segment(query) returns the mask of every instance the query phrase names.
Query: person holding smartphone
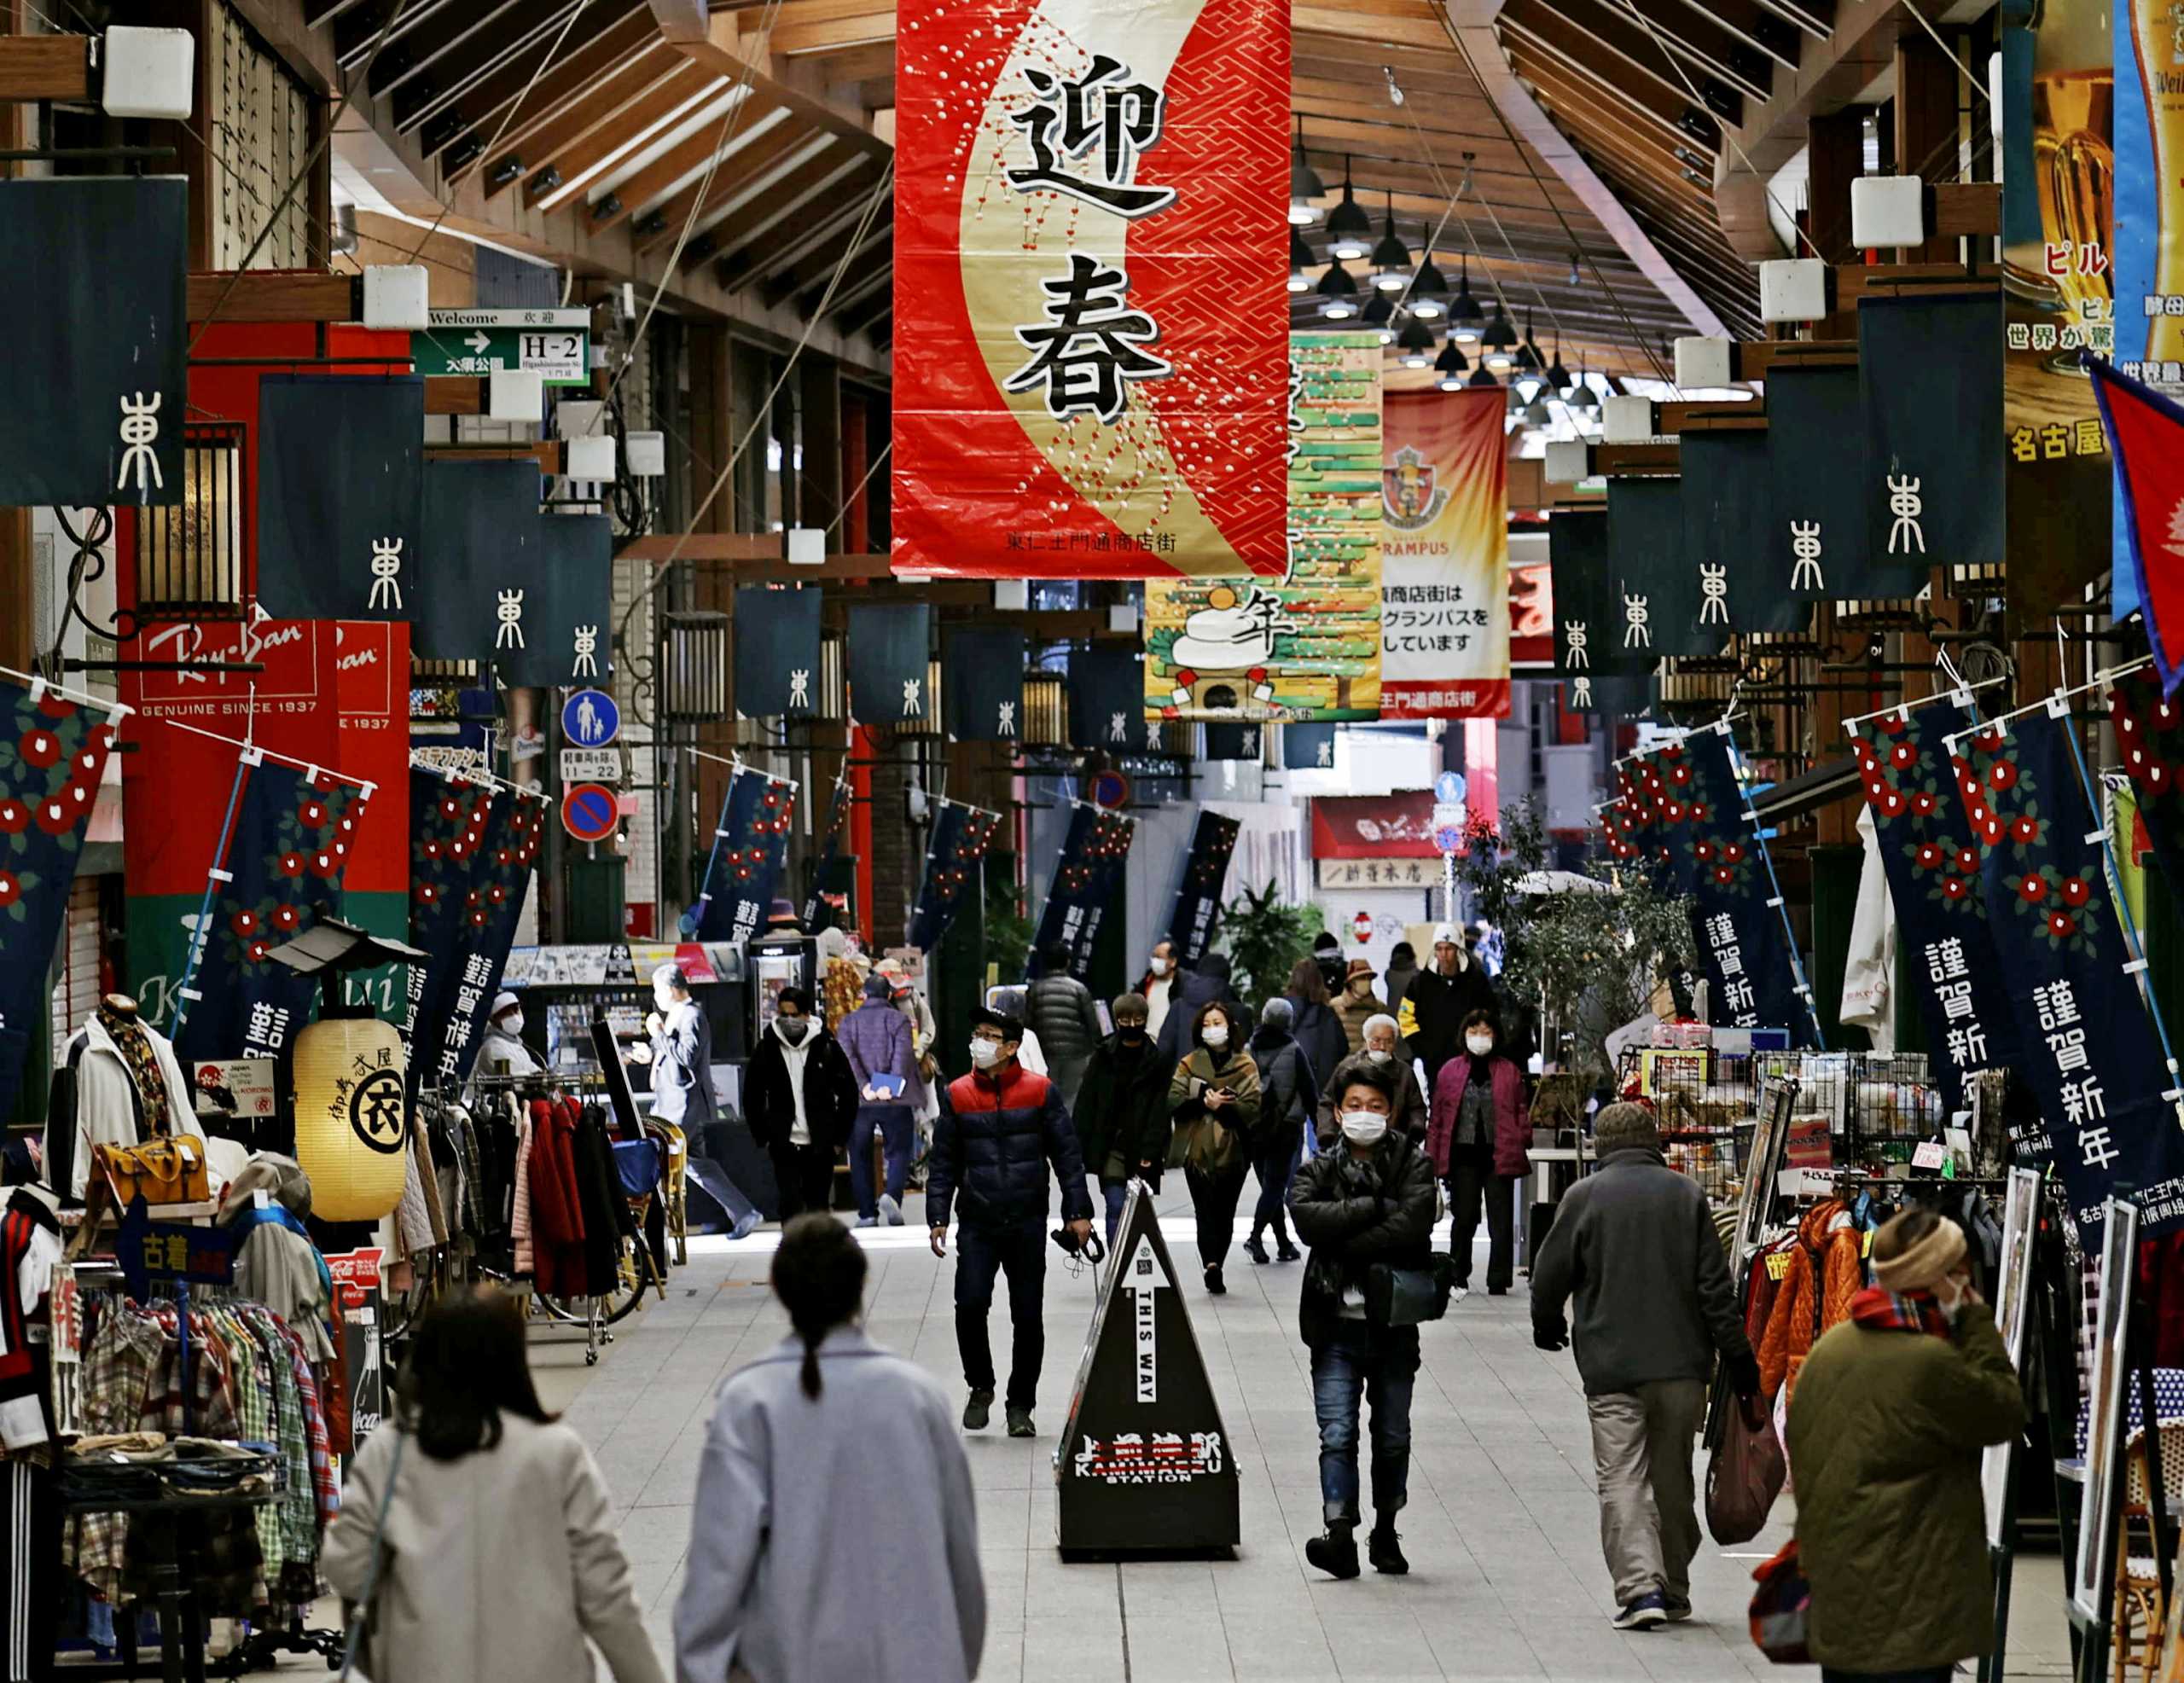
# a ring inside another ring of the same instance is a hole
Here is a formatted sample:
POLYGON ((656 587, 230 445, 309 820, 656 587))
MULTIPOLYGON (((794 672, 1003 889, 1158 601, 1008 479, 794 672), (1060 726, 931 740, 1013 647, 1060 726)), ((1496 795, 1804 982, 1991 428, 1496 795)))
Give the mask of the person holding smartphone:
POLYGON ((1192 1023, 1190 1047, 1170 1077, 1168 1099, 1173 1130, 1168 1163, 1183 1167, 1197 1221, 1197 1237, 1206 1290, 1212 1295, 1224 1295, 1223 1263, 1233 1239, 1235 1211, 1250 1164, 1249 1140, 1257 1129, 1261 1099, 1258 1072, 1229 1006, 1216 1000, 1201 1006, 1192 1023))

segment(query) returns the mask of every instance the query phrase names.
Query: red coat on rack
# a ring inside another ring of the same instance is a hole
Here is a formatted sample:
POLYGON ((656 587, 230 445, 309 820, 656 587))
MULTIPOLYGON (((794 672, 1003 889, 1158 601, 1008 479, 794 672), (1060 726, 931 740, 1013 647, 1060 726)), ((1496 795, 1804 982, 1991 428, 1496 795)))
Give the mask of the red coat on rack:
POLYGON ((528 1160, 536 1285, 542 1293, 556 1297, 582 1297, 585 1293, 584 1227, 576 1178, 573 1129, 579 1112, 572 1101, 564 1099, 557 1102, 531 1100, 532 1144, 528 1160))

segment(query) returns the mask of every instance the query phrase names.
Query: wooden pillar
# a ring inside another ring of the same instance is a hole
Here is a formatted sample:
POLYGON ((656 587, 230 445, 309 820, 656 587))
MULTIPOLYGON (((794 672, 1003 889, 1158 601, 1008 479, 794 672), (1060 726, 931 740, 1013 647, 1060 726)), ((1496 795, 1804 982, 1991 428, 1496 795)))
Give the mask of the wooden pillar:
MULTIPOLYGON (((1832 265, 1857 261, 1857 251, 1851 242, 1850 183, 1862 173, 1864 109, 1851 106, 1828 115, 1813 117, 1809 123, 1809 195, 1808 234, 1816 255, 1832 265)), ((1855 337, 1855 315, 1843 310, 1815 325, 1813 336, 1827 340, 1855 337)))
MULTIPOLYGON (((1928 183, 1951 182, 1958 178, 1960 66, 1927 36, 1914 28, 1904 31, 1898 38, 1895 54, 1896 96, 1893 102, 1895 151, 1898 173, 1916 174, 1928 183)), ((1957 256, 1957 241, 1952 237, 1933 239, 1902 250, 1905 262, 1944 262, 1957 256)))
POLYGON ((843 493, 843 410, 837 369, 829 359, 807 356, 800 362, 802 469, 799 481, 798 524, 807 528, 831 529, 828 549, 838 549, 843 493))

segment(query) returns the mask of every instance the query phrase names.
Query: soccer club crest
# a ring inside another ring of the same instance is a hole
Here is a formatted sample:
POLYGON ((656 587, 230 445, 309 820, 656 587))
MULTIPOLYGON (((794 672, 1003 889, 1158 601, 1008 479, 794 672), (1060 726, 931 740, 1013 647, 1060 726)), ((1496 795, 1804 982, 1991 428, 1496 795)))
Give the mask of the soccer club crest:
POLYGON ((1384 523, 1399 531, 1416 531, 1436 521, 1448 502, 1449 491, 1437 485, 1437 467, 1415 449, 1406 445, 1397 452, 1393 463, 1383 467, 1384 523))

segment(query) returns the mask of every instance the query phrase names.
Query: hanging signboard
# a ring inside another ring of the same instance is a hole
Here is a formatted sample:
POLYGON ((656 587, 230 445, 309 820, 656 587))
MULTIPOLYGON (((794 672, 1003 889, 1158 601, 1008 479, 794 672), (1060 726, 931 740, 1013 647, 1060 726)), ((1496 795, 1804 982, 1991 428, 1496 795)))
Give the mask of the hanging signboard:
POLYGON ((1070 1413, 1056 1455, 1057 1541, 1062 1552, 1152 1552, 1232 1547, 1240 1541, 1240 1489, 1234 1459, 1147 1187, 1141 1181, 1131 1187, 1072 1390, 1070 1413))
POLYGON ((1437 392, 1389 393, 1385 400, 1382 481, 1382 717, 1386 718, 1506 717, 1508 712, 1511 629, 1504 392, 1497 387, 1448 394, 1437 392))
POLYGON ((1107 0, 1060 13, 913 0, 897 15, 895 258, 894 564, 907 573, 1013 577, 1279 575, 1287 565, 1282 461, 1289 81, 1289 9, 1269 0, 1107 0))
POLYGON ((590 311, 584 308, 491 309, 435 309, 428 311, 429 330, 412 335, 411 352, 417 374, 487 376, 495 371, 535 370, 548 385, 584 385, 590 378, 590 311))
POLYGON ((1433 791, 1417 789, 1385 795, 1323 797, 1312 799, 1312 857, 1321 861, 1336 860, 1438 857, 1433 840, 1433 791))
POLYGON ((1381 704, 1381 350, 1374 334, 1292 334, 1291 450, 1287 477, 1291 548, 1288 569, 1278 583, 1245 577, 1151 580, 1146 591, 1144 684, 1146 712, 1182 720, 1365 720, 1378 717, 1381 704))

